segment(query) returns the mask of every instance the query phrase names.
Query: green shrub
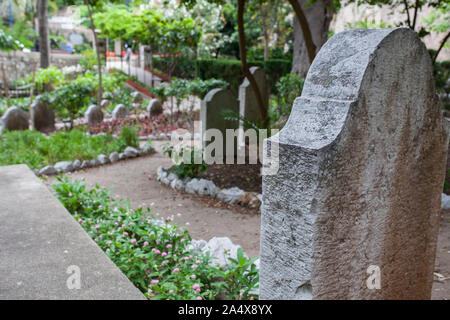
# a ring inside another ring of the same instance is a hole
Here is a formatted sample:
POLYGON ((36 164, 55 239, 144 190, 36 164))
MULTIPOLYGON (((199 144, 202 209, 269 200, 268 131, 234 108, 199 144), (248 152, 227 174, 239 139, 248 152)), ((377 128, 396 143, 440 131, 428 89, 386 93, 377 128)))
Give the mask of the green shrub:
POLYGON ((108 154, 114 151, 122 152, 129 142, 137 141, 137 137, 131 137, 134 131, 129 131, 123 132, 117 140, 110 134, 91 136, 86 135, 85 130, 75 128, 70 131, 62 131, 48 137, 39 132, 30 130, 22 131, 14 131, 6 132, 0 136, 0 165, 26 164, 32 169, 37 169, 47 165, 52 165, 59 161, 72 161, 78 159, 82 160, 95 158, 100 154, 108 154))
POLYGON ((441 108, 450 111, 450 79, 449 81, 450 75, 450 60, 439 62, 435 62, 434 67, 434 72, 436 92, 441 96, 440 102, 441 108))
POLYGON ((171 167, 170 171, 176 174, 180 179, 189 178, 195 178, 199 176, 199 174, 206 171, 206 164, 202 156, 202 151, 188 146, 177 148, 173 146, 168 146, 163 149, 164 154, 167 154, 176 164, 171 167), (201 157, 202 161, 200 164, 195 163, 196 157, 201 157), (189 161, 185 161, 185 154, 189 159, 189 161))
POLYGON ((188 231, 175 225, 171 216, 162 221, 149 215, 151 209, 141 207, 135 210, 130 208, 130 202, 113 198, 109 190, 96 186, 89 191, 85 183, 58 178, 58 182, 52 186, 56 192, 57 197, 88 234, 133 283, 150 299, 213 299, 220 295, 232 299, 251 299, 257 297, 251 293, 256 288, 259 278, 254 258, 248 259, 244 255, 241 248, 236 259, 229 259, 229 264, 224 268, 210 265, 211 257, 207 254, 189 249, 191 238, 188 231))

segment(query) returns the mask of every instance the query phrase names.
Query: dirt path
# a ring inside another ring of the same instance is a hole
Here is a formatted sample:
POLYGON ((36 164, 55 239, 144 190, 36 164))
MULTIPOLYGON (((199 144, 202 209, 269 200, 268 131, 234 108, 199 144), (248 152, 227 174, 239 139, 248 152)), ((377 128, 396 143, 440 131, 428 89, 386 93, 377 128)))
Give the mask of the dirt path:
MULTIPOLYGON (((236 244, 240 245, 249 256, 259 255, 259 243, 260 215, 239 213, 227 209, 207 207, 202 203, 201 198, 183 193, 179 193, 159 183, 156 179, 156 171, 159 165, 170 166, 172 161, 159 152, 153 155, 129 160, 73 173, 69 175, 75 179, 85 178, 86 182, 93 185, 97 183, 101 186, 111 188, 113 192, 121 197, 130 199, 132 207, 149 206, 154 214, 163 217, 174 215, 175 224, 186 225, 191 235, 195 239, 201 239, 208 240, 215 236, 220 237, 228 237, 236 244), (177 213, 181 213, 181 217, 177 217, 177 213)), ((161 143, 155 143, 156 150, 160 150, 161 143)))
MULTIPOLYGON (((249 256, 259 255, 259 245, 260 215, 240 213, 236 210, 208 207, 204 205, 204 199, 194 196, 177 192, 159 183, 156 179, 156 170, 159 165, 170 166, 171 160, 161 154, 161 142, 156 142, 155 147, 159 152, 154 155, 120 162, 71 174, 72 177, 78 179, 83 178, 90 184, 98 184, 112 189, 114 193, 123 198, 129 198, 133 207, 144 205, 151 207, 154 214, 163 217, 175 215, 175 223, 182 225, 189 223, 187 227, 193 238, 208 240, 215 236, 227 236, 236 244, 240 245, 249 256), (177 217, 177 213, 182 213, 181 217, 177 217)), ((435 272, 450 278, 450 210, 442 211, 441 225, 438 244, 435 272)), ((432 299, 450 299, 450 279, 438 281, 438 276, 434 276, 432 299)))

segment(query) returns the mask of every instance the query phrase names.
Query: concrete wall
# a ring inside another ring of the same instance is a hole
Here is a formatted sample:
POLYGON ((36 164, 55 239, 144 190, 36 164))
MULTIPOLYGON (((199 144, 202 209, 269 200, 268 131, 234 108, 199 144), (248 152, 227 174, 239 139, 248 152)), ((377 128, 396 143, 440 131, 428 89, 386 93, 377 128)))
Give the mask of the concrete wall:
MULTIPOLYGON (((38 52, 33 52, 27 53, 19 51, 12 52, 8 53, 0 51, 0 64, 4 64, 7 80, 9 84, 13 83, 16 79, 23 78, 33 72, 35 65, 39 66, 40 57, 38 52)), ((77 65, 81 57, 80 55, 62 54, 51 54, 51 65, 61 68, 66 66, 77 65)))

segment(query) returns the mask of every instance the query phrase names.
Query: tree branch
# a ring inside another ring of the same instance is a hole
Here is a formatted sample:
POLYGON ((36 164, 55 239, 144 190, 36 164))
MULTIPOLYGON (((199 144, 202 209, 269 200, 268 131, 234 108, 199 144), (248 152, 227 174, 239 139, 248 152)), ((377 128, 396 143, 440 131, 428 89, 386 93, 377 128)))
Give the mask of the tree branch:
POLYGON ((407 21, 408 27, 412 29, 411 26, 411 21, 409 12, 409 8, 408 5, 407 0, 403 0, 403 3, 405 7, 405 9, 407 16, 407 21))
POLYGON ((419 5, 419 0, 416 0, 415 4, 414 13, 412 28, 410 29, 414 30, 416 25, 417 16, 419 5))
POLYGON ((98 99, 97 104, 99 107, 102 99, 102 75, 101 64, 101 60, 98 43, 97 35, 95 31, 95 25, 93 19, 91 8, 89 2, 89 0, 84 0, 86 6, 87 6, 91 27, 94 38, 94 43, 96 51, 97 58, 98 74, 99 78, 98 99))
POLYGON ((262 98, 261 93, 255 79, 251 73, 247 64, 246 55, 245 39, 244 22, 244 18, 245 0, 238 0, 238 10, 237 17, 238 27, 239 45, 239 49, 242 66, 242 70, 244 75, 248 80, 253 91, 255 95, 258 106, 262 119, 264 127, 267 127, 267 111, 264 105, 262 98))
POLYGON ((316 47, 312 39, 312 35, 309 26, 308 22, 305 16, 302 8, 297 0, 289 0, 289 2, 293 8, 301 28, 306 47, 307 47, 308 55, 310 64, 314 60, 316 53, 316 47))
POLYGON ((450 38, 450 30, 443 39, 440 45, 440 46, 436 52, 432 60, 432 63, 435 64, 437 57, 440 52, 449 38, 450 38))

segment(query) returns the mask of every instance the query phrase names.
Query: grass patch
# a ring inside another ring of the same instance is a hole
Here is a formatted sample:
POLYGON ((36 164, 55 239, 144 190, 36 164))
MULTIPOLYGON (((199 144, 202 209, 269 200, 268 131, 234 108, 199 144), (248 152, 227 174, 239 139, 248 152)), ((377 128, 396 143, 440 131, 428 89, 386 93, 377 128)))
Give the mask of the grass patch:
POLYGON ((87 136, 85 128, 77 128, 70 131, 62 131, 50 136, 47 136, 39 132, 30 130, 22 131, 14 131, 6 132, 0 136, 0 165, 26 164, 32 169, 36 169, 41 168, 47 165, 52 165, 59 161, 73 161, 77 159, 84 160, 96 158, 100 154, 109 154, 114 151, 121 152, 128 146, 138 147, 138 139, 135 130, 125 126, 117 139, 107 133, 103 135, 93 136, 87 136))

